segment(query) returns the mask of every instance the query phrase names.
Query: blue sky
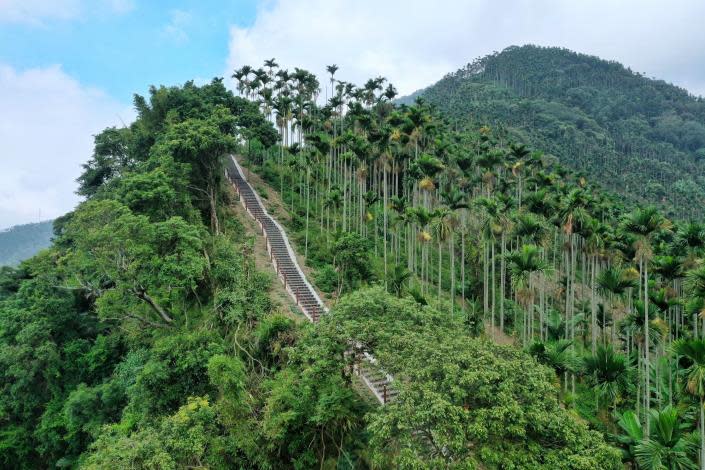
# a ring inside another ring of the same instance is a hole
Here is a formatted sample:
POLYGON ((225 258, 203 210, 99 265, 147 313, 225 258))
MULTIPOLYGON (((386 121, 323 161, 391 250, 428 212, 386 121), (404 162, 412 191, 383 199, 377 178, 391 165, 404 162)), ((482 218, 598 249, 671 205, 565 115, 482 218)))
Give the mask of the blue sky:
POLYGON ((705 95, 705 34, 702 27, 705 5, 702 0, 602 0, 231 0, 0 0, 0 229, 16 224, 57 217, 71 210, 79 200, 75 180, 92 153, 93 136, 106 127, 127 125, 134 117, 132 93, 146 94, 150 85, 175 85, 191 79, 204 83, 217 75, 228 78, 233 69, 246 64, 257 66, 272 56, 285 68, 303 67, 325 78, 325 65, 339 64, 338 78, 356 83, 382 74, 405 95, 432 83, 478 57, 512 45, 533 44, 562 47, 621 62, 636 71, 680 85, 695 94, 705 95))
POLYGON ((169 2, 152 1, 125 3, 123 9, 113 9, 103 6, 86 7, 77 17, 41 19, 37 22, 22 22, 0 26, 0 61, 22 69, 39 67, 59 63, 67 74, 79 78, 82 83, 97 86, 118 100, 130 102, 134 92, 145 93, 149 84, 175 84, 194 78, 209 79, 223 74, 225 58, 228 54, 229 27, 233 25, 246 27, 254 21, 256 13, 256 2, 252 0, 185 0, 169 2))

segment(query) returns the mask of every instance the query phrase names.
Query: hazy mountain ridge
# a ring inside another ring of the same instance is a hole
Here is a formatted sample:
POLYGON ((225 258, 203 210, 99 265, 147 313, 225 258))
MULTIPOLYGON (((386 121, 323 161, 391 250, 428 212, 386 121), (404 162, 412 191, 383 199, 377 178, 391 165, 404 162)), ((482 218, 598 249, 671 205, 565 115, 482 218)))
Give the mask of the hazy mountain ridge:
POLYGON ((13 226, 0 232, 0 266, 9 265, 14 265, 23 260, 31 257, 41 250, 50 246, 53 228, 53 220, 34 223, 13 226))
POLYGON ((426 88, 400 100, 407 103, 421 96, 451 118, 472 126, 489 125, 506 129, 513 139, 520 139, 535 148, 557 155, 561 162, 587 174, 595 181, 624 196, 628 204, 657 204, 672 217, 687 218, 703 216, 705 202, 705 101, 674 85, 648 78, 617 63, 563 49, 532 46, 514 46, 475 61, 426 88))

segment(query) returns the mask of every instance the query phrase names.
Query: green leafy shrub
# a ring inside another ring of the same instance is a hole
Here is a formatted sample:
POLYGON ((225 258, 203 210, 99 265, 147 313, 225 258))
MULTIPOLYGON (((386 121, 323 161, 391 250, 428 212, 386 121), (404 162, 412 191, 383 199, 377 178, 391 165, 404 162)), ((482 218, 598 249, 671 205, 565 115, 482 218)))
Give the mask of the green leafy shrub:
POLYGON ((339 278, 337 271, 332 265, 327 264, 316 270, 315 279, 316 286, 324 292, 328 293, 332 293, 338 288, 339 278))

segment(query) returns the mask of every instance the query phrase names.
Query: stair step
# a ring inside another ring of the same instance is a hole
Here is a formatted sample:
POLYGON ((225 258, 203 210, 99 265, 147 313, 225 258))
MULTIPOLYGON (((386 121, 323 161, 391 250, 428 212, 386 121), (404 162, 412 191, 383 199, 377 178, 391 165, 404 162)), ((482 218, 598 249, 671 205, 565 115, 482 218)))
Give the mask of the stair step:
MULTIPOLYGON (((278 273, 286 280, 286 285, 296 298, 298 304, 314 323, 318 322, 323 311, 323 307, 305 280, 290 252, 284 235, 273 219, 266 210, 236 165, 228 167, 227 173, 231 181, 235 186, 240 197, 248 211, 259 223, 267 239, 271 257, 276 264, 278 273)), ((371 364, 365 361, 361 366, 360 372, 378 396, 384 396, 387 402, 397 397, 399 393, 391 384, 387 376, 371 364)))

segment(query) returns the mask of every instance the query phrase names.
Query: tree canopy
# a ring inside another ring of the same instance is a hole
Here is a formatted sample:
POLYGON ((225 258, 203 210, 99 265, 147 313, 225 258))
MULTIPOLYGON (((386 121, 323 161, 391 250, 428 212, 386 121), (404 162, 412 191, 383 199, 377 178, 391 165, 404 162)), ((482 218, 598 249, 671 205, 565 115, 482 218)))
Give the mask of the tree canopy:
POLYGON ((434 84, 404 99, 407 104, 420 95, 463 127, 489 125, 501 128, 510 138, 525 142, 557 157, 565 165, 588 176, 595 182, 623 196, 633 205, 657 204, 670 216, 684 219, 704 216, 705 198, 703 175, 705 171, 705 103, 701 97, 694 97, 685 90, 660 80, 648 78, 617 63, 559 48, 527 45, 520 47, 514 46, 478 59, 434 84))

